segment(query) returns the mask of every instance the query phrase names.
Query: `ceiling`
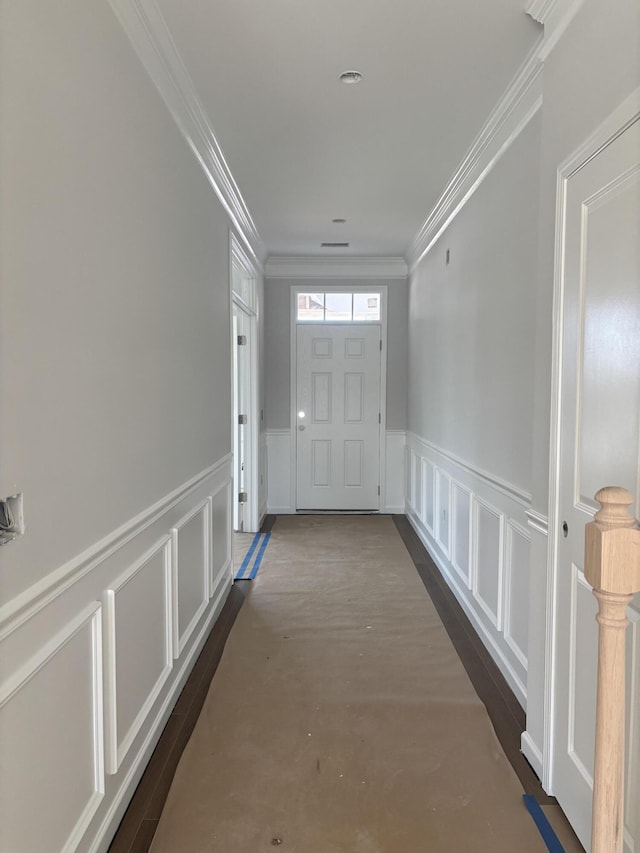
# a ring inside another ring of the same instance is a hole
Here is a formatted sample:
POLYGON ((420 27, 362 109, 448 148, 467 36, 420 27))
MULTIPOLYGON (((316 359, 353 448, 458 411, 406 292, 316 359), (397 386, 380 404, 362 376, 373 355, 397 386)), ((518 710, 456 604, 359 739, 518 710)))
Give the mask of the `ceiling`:
POLYGON ((523 0, 300 0, 156 0, 269 255, 404 255, 493 108, 538 39, 541 28, 525 13, 523 0), (338 74, 354 68, 364 75, 358 85, 340 84, 338 74), (349 241, 349 249, 320 249, 321 242, 349 241), (332 224, 334 218, 346 218, 346 224, 332 224))

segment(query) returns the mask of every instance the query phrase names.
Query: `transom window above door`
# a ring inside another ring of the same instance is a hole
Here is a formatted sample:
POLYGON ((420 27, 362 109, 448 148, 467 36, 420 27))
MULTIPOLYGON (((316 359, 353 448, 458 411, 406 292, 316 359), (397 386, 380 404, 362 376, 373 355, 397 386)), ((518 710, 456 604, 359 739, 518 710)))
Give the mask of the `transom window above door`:
POLYGON ((297 297, 297 306, 296 321, 301 322, 311 322, 315 323, 330 322, 380 322, 380 311, 381 299, 379 293, 343 292, 305 293, 298 292, 297 297))

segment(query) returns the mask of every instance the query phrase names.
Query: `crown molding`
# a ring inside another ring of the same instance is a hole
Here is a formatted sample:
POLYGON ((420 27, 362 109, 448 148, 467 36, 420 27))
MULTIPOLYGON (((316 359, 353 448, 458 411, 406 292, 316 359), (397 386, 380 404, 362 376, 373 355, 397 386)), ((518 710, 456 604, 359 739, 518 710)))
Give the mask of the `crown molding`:
POLYGON ((338 257, 309 256, 303 257, 280 256, 272 256, 265 262, 265 278, 302 279, 405 279, 409 273, 404 257, 364 257, 360 256, 338 257))
POLYGON ((557 4, 557 0, 530 0, 525 9, 525 12, 537 22, 541 24, 544 24, 547 17, 550 13, 553 7, 557 4))
POLYGON ((585 0, 530 0, 524 11, 538 22, 544 25, 544 37, 539 52, 539 58, 544 61, 558 42, 569 25, 583 4, 585 0))
POLYGON ((226 161, 211 124, 163 17, 154 0, 108 0, 141 62, 160 94, 182 134, 189 145, 230 218, 234 228, 261 270, 264 248, 250 213, 226 161))
POLYGON ((524 129, 542 105, 542 65, 539 54, 542 41, 541 37, 493 110, 473 143, 407 251, 408 270, 413 271, 504 153, 524 129))

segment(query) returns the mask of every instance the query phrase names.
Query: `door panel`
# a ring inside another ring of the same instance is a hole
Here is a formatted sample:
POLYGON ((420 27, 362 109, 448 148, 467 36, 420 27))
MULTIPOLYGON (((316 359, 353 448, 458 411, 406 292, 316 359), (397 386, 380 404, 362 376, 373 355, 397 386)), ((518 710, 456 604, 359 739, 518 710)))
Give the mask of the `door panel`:
POLYGON ((297 330, 297 384, 296 391, 297 431, 297 508, 327 510, 375 510, 379 508, 380 392, 380 327, 376 325, 363 326, 323 325, 298 325, 297 330))
MULTIPOLYGON (((590 847, 590 836, 597 660, 596 604, 584 575, 584 527, 595 511, 594 493, 604 485, 624 485, 640 499, 640 156, 640 123, 634 124, 591 159, 567 180, 564 241, 560 461, 557 585, 555 739, 553 761, 554 792, 586 849, 590 847)), ((627 810, 625 851, 632 851, 634 836, 638 844, 636 813, 640 794, 637 720, 640 710, 637 669, 639 657, 638 632, 630 629, 627 635, 628 721, 627 802, 636 804, 627 810)), ((634 626, 637 622, 640 603, 636 598, 629 614, 634 626)))

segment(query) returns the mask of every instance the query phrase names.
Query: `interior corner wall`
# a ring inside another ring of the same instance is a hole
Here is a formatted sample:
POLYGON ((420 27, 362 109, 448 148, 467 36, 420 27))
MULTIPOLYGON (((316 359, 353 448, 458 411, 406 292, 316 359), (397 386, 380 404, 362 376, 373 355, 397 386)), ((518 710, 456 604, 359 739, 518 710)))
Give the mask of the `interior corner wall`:
POLYGON ((23 493, 25 534, 0 548, 0 720, 4 772, 0 773, 0 848, 4 850, 105 850, 231 584, 231 414, 229 221, 210 184, 136 55, 107 0, 6 0, 1 4, 0 101, 1 238, 0 267, 0 496, 23 493))
MULTIPOLYGON (((343 286, 348 288, 368 284, 364 279, 329 279, 297 280, 270 278, 265 280, 265 311, 266 415, 267 429, 289 429, 291 421, 291 355, 290 351, 291 331, 291 287, 302 285, 312 290, 321 290, 328 286, 343 286)), ((386 424, 387 430, 404 430, 406 425, 407 349, 407 280, 376 280, 370 284, 387 286, 388 301, 387 336, 387 391, 386 424)))

